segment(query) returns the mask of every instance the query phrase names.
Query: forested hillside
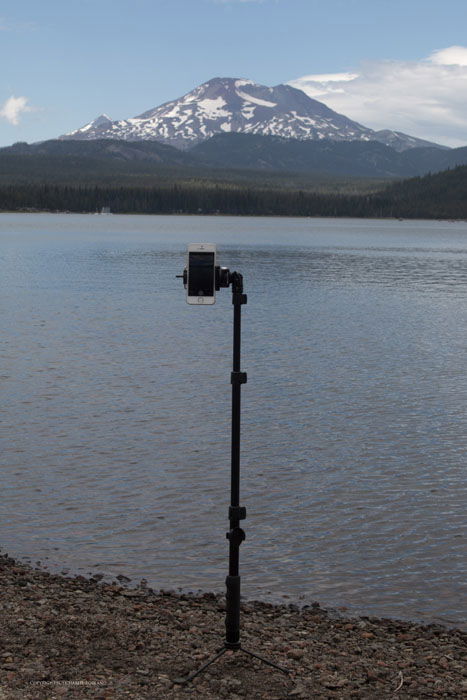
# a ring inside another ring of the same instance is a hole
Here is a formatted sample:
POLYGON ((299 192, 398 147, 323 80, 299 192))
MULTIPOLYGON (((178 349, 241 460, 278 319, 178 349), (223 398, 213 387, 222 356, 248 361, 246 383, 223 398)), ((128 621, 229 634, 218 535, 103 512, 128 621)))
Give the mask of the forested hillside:
POLYGON ((203 165, 186 153, 182 153, 173 147, 149 143, 96 142, 52 141, 32 147, 22 143, 0 151, 0 185, 55 184, 73 186, 113 186, 151 188, 163 184, 199 186, 228 185, 232 184, 259 188, 302 189, 306 191, 321 192, 365 193, 375 191, 394 179, 386 177, 352 177, 321 173, 300 173, 269 169, 239 168, 203 165))
POLYGON ((109 207, 112 213, 182 214, 226 214, 231 215, 369 217, 436 218, 467 218, 467 167, 463 166, 442 173, 415 178, 394 184, 379 192, 363 195, 319 193, 301 190, 245 186, 241 184, 186 183, 180 184, 163 183, 155 187, 109 187, 65 186, 44 184, 0 186, 0 211, 47 211, 100 212, 103 207, 109 207))
POLYGON ((371 197, 370 201, 374 203, 379 202, 385 216, 390 212, 395 216, 407 218, 448 218, 467 219, 467 166, 460 166, 450 170, 411 179, 391 185, 382 192, 371 197))

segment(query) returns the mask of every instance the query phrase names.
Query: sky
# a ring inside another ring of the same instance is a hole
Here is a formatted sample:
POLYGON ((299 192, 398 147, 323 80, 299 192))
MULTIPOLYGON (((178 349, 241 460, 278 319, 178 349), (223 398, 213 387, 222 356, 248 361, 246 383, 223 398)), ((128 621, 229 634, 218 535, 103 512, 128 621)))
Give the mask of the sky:
POLYGON ((19 141, 33 142, 56 137, 80 127, 104 112, 114 120, 132 117, 191 91, 194 87, 216 76, 246 78, 267 86, 290 82, 339 112, 373 129, 389 128, 450 146, 467 146, 467 4, 466 0, 245 0, 40 0, 1 0, 0 15, 0 147, 19 141))

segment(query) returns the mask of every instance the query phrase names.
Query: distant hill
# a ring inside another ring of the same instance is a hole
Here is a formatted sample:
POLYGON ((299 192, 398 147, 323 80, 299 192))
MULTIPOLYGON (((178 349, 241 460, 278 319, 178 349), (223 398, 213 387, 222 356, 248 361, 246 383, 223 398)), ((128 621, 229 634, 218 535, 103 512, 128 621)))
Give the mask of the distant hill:
POLYGON ((68 182, 109 182, 127 184, 133 177, 140 184, 149 177, 200 177, 256 180, 282 173, 288 177, 297 174, 301 176, 351 178, 355 177, 376 178, 401 178, 435 172, 467 163, 467 147, 447 150, 436 148, 413 148, 400 152, 377 141, 364 141, 302 140, 252 134, 231 133, 216 135, 188 150, 182 151, 172 146, 154 141, 128 141, 104 139, 87 140, 51 140, 34 144, 18 143, 0 150, 0 181, 59 181, 62 177, 68 182))
POLYGON ((447 150, 429 147, 408 149, 400 153, 390 147, 375 141, 303 141, 270 136, 243 134, 219 134, 193 147, 189 152, 203 161, 218 166, 229 164, 230 167, 285 171, 323 173, 344 176, 389 177, 406 177, 438 171, 459 165, 467 164, 467 147, 447 150))
POLYGON ((38 143, 30 144, 23 142, 18 142, 9 147, 0 149, 0 155, 52 156, 74 158, 112 159, 126 162, 135 161, 146 161, 171 165, 191 165, 198 160, 172 146, 154 141, 137 141, 129 142, 121 140, 76 140, 64 141, 55 139, 38 143))
POLYGON ((284 139, 279 137, 242 134, 219 134, 191 149, 190 153, 198 157, 200 161, 208 162, 212 165, 220 166, 227 163, 233 168, 250 168, 258 170, 273 170, 295 172, 324 173, 343 176, 402 177, 413 174, 395 150, 375 141, 302 141, 294 139, 284 139))
MULTIPOLYGON (((70 141, 51 140, 36 144, 17 143, 12 146, 0 149, 0 183, 23 183, 92 184, 134 186, 152 186, 161 181, 198 181, 247 183, 256 186, 312 189, 316 191, 370 191, 388 179, 374 175, 367 176, 341 177, 337 171, 328 173, 323 168, 316 170, 296 167, 298 163, 289 157, 283 162, 271 160, 270 167, 264 168, 261 154, 257 161, 239 158, 238 162, 226 160, 225 146, 230 151, 229 139, 213 149, 213 155, 179 150, 171 146, 152 141, 131 142, 106 140, 70 141), (216 158, 216 148, 220 152, 216 158)), ((246 140, 243 144, 243 152, 248 153, 249 139, 258 140, 265 139, 262 150, 266 152, 273 137, 245 136, 246 140)), ((291 142, 291 149, 295 143, 299 146, 302 142, 291 142)), ((231 134, 233 139, 241 135, 231 134)))

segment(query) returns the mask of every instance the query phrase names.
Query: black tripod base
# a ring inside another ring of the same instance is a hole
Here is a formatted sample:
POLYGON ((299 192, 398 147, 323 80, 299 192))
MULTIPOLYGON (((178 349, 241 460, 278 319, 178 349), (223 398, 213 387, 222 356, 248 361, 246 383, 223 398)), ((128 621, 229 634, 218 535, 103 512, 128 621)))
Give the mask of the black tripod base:
POLYGON ((237 646, 231 646, 226 644, 210 659, 197 670, 185 677, 181 677, 173 679, 173 682, 177 684, 186 684, 190 682, 216 661, 228 651, 240 651, 286 674, 289 674, 289 670, 274 663, 241 646, 240 644, 237 646))

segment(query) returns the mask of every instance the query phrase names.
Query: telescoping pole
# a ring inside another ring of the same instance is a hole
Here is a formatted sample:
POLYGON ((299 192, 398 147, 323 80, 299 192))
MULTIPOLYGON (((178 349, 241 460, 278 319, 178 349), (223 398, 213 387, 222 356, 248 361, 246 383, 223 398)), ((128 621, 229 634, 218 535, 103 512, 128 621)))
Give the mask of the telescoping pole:
POLYGON ((245 534, 239 522, 246 517, 246 508, 240 507, 240 428, 241 406, 241 385, 247 381, 247 374, 241 371, 241 306, 247 303, 247 297, 243 292, 243 279, 241 274, 234 272, 231 277, 232 289, 232 301, 234 310, 233 329, 233 370, 231 375, 232 393, 231 455, 231 504, 229 510, 230 529, 226 536, 229 541, 229 573, 226 579, 226 646, 231 649, 238 649, 240 645, 240 586, 239 563, 239 546, 245 538, 245 534))

